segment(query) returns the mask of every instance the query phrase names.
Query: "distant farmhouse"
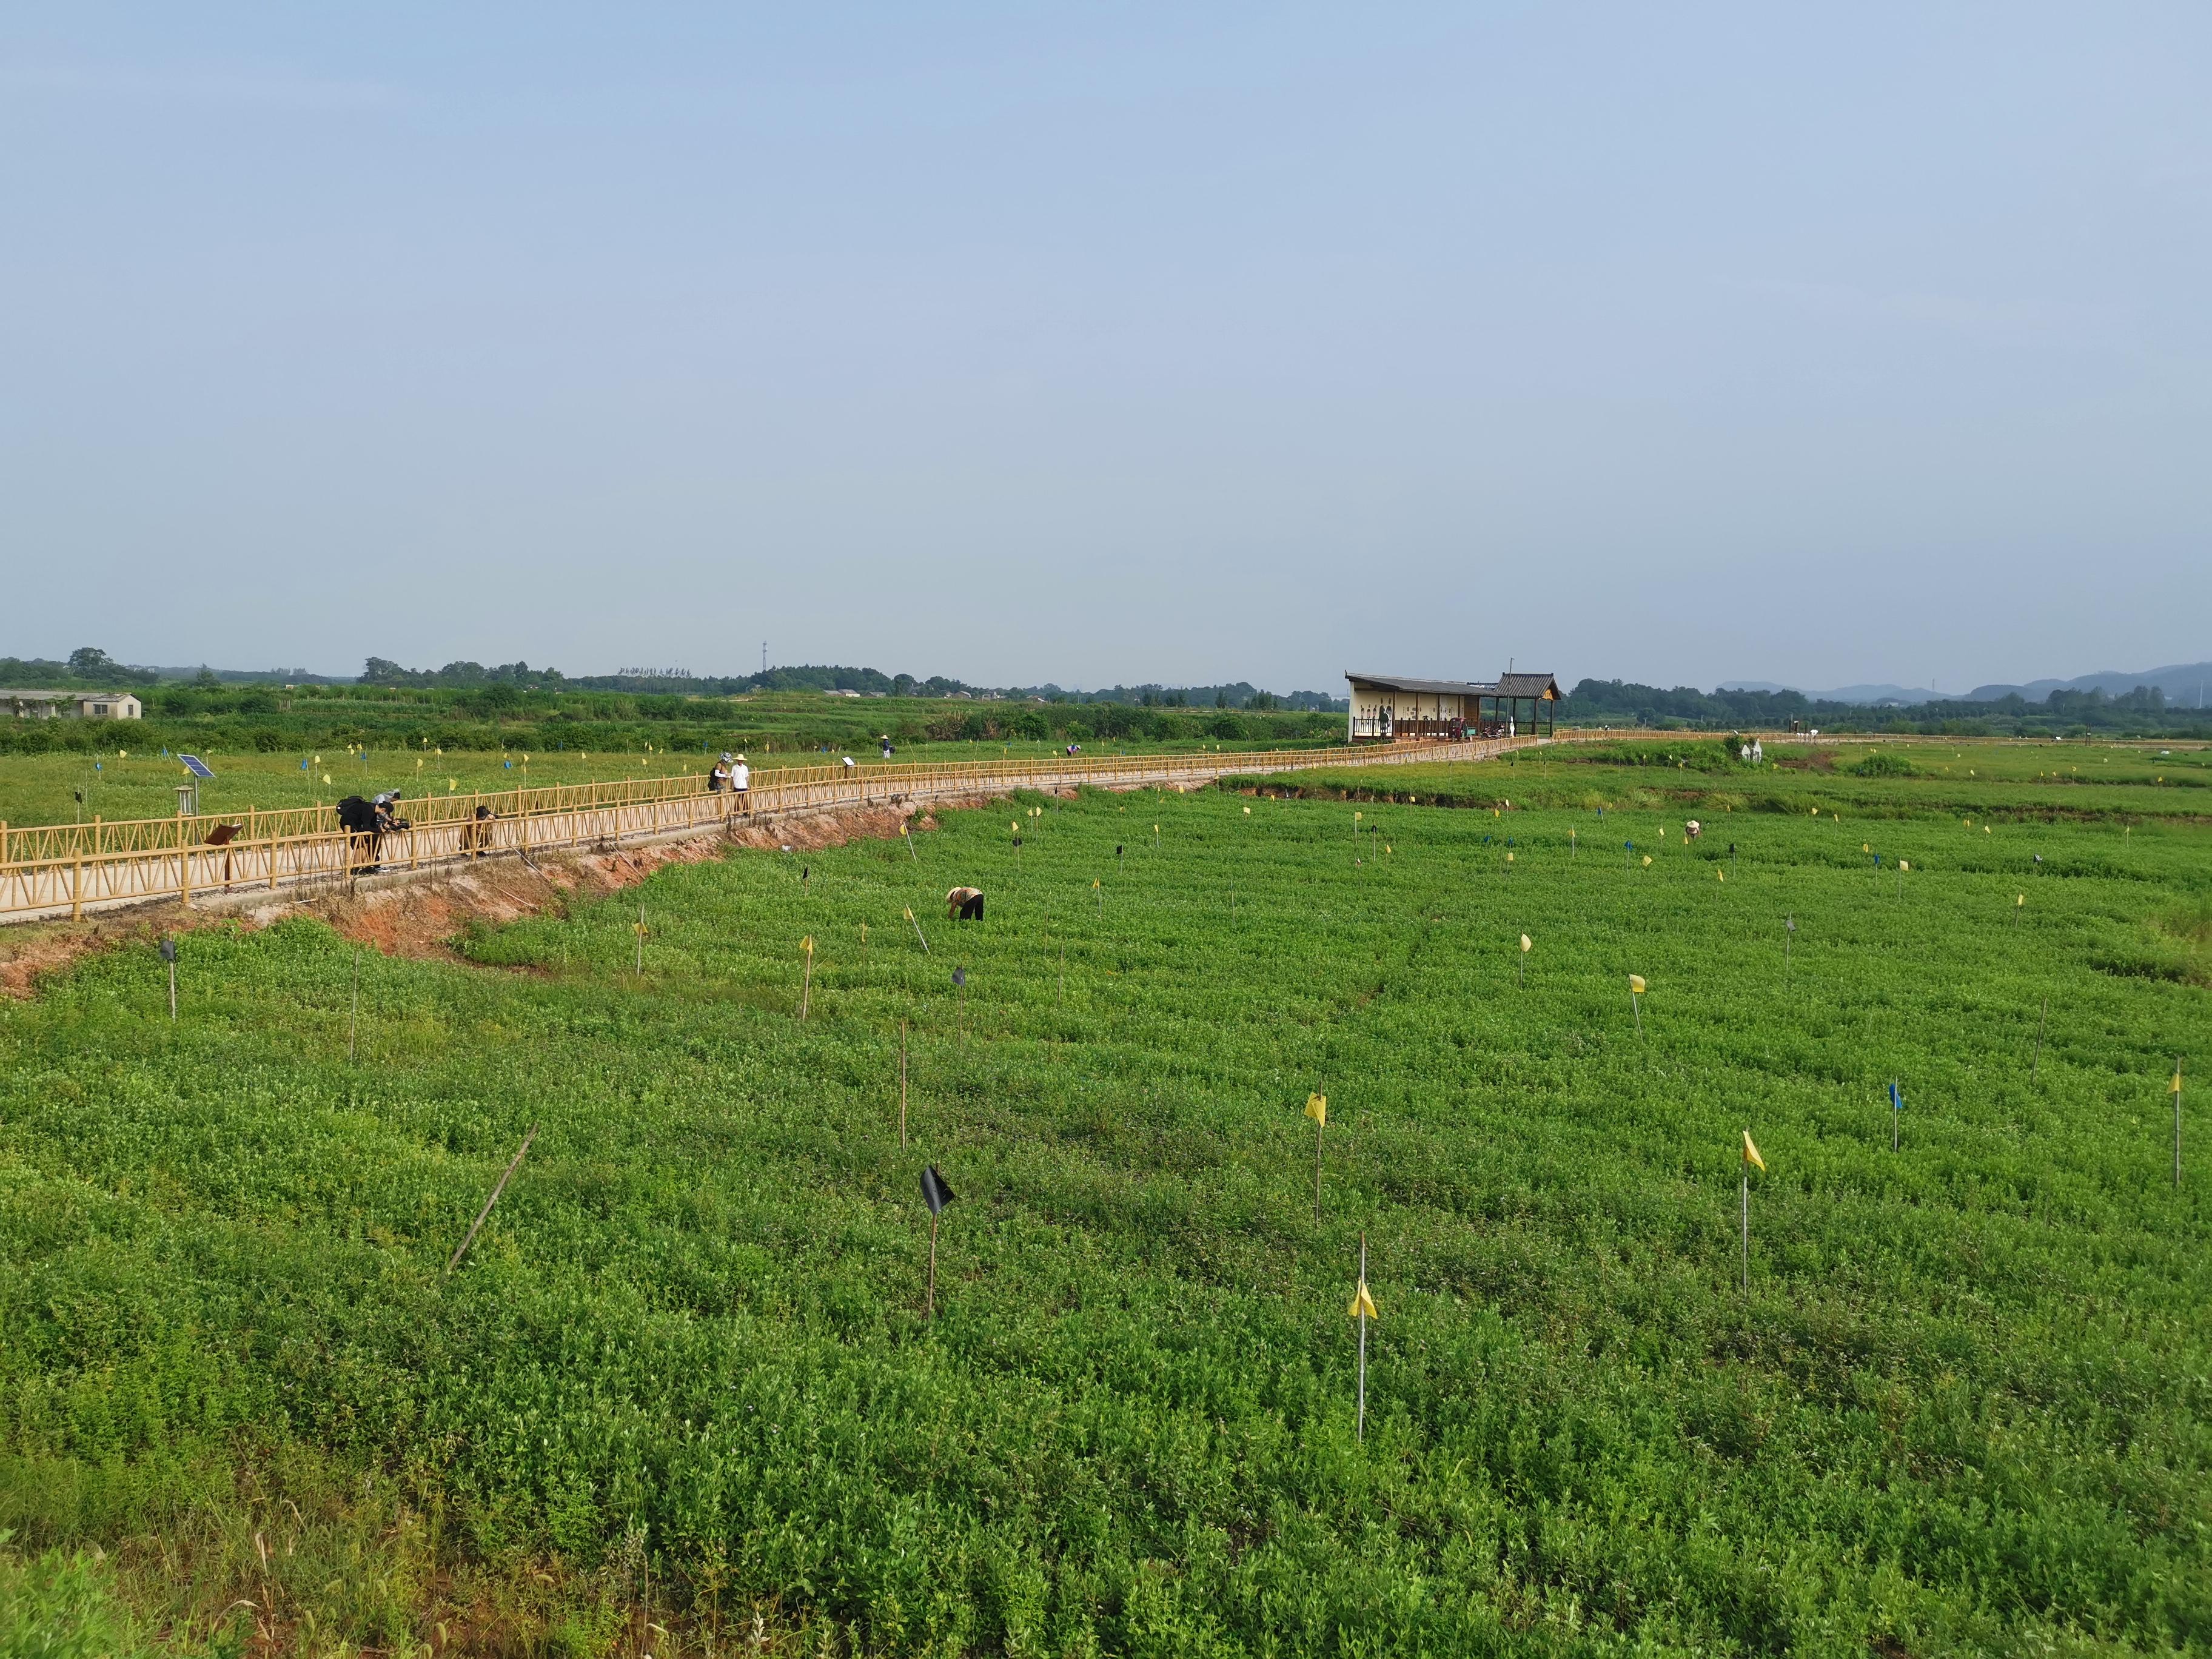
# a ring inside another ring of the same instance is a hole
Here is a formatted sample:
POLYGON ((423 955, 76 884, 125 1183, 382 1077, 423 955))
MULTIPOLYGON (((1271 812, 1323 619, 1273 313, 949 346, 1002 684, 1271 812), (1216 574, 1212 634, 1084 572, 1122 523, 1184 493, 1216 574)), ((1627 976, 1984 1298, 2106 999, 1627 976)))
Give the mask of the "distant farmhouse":
POLYGON ((1346 673, 1350 686, 1348 739, 1352 742, 1510 736, 1550 732, 1553 710, 1560 695, 1555 678, 1548 673, 1507 672, 1492 683, 1468 683, 1346 673))
POLYGON ((143 717, 140 700, 131 694, 118 692, 93 693, 21 690, 0 690, 0 706, 19 719, 81 718, 100 720, 137 720, 143 717))

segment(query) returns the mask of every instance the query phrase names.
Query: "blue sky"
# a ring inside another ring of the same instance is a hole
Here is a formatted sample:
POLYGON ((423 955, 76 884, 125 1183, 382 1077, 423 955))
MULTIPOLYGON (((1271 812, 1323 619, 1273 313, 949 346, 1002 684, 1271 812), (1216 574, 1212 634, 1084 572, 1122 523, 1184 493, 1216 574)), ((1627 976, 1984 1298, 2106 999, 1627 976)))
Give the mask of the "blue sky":
POLYGON ((99 644, 129 659, 355 669, 363 655, 741 672, 759 661, 850 661, 986 683, 1158 679, 1328 687, 1343 669, 1487 676, 1511 658, 1567 677, 1969 684, 2212 656, 2212 9, 2191 5, 696 8, 14 8, 0 19, 0 653, 99 644))

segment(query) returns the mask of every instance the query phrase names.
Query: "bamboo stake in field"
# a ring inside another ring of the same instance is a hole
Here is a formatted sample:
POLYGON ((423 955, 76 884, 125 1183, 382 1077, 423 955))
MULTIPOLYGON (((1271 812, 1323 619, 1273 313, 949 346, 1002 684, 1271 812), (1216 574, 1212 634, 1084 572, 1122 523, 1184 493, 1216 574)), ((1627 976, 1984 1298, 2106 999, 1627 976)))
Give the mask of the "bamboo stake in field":
POLYGON ((1893 1110, 1893 1154, 1899 1149, 1899 1121, 1901 1115, 1902 1102, 1901 1091, 1898 1080, 1893 1079, 1889 1085, 1889 1097, 1893 1110))
POLYGON ((1628 975, 1632 1010, 1635 1014, 1637 1031, 1641 1042, 1642 1037, 1640 1018, 1640 997, 1647 989, 1646 982, 1641 975, 1632 974, 1628 975))
POLYGON ((898 1119, 900 1146, 903 1149, 908 1144, 907 1121, 908 1111, 908 1073, 907 1045, 908 1022, 902 1018, 901 1024, 898 1062, 899 1088, 899 1111, 898 1119))
POLYGON ((1097 901, 1099 920, 1103 922, 1103 888, 1101 883, 1097 878, 1094 878, 1093 887, 1097 901))
POLYGON ((178 1012, 177 975, 176 971, 177 949, 173 937, 164 937, 160 943, 159 951, 167 966, 169 1009, 173 1024, 177 1023, 178 1012))
POLYGON ((1785 992, 1789 986, 1790 969, 1790 951, 1796 929, 1793 914, 1785 916, 1785 992))
POLYGON ((899 833, 902 840, 908 847, 913 861, 918 865, 918 854, 915 851, 908 823, 902 820, 899 828, 899 833))
POLYGON ((967 975, 964 966, 955 968, 952 976, 957 999, 957 1024, 960 1043, 964 1047, 965 1039, 964 999, 967 975))
POLYGON ((358 944, 353 956, 351 999, 349 1034, 349 1063, 352 1063, 356 1060, 358 1013, 361 949, 358 944))
POLYGON ((1367 1365, 1367 1324, 1378 1316, 1367 1285, 1367 1242, 1364 1231, 1361 1236, 1359 1274, 1355 1296, 1348 1311, 1358 1326, 1358 1402, 1356 1425, 1356 1438, 1364 1443, 1365 1386, 1367 1365))
POLYGON ((1315 1172, 1315 1218, 1316 1225, 1320 1224, 1322 1167, 1322 1136, 1326 1123, 1328 1103, 1326 1096, 1319 1093, 1311 1093, 1305 1106, 1304 1115, 1315 1121, 1316 1125, 1315 1172))
POLYGON ((638 920, 635 925, 635 971, 641 978, 642 974, 642 950, 647 931, 644 904, 641 902, 638 913, 638 920))
POLYGON ((538 1126, 533 1125, 526 1136, 516 1154, 498 1181, 477 1218, 447 1264, 446 1273, 450 1276, 469 1249, 495 1205, 526 1154, 538 1130, 538 1126))
POLYGON ((2048 998, 2047 994, 2043 999, 2034 1051, 2031 1069, 2031 1084, 2035 1084, 2039 1073, 2040 1049, 2044 1042, 2045 1031, 2047 1022, 2048 998))
POLYGON ((904 912, 905 917, 912 925, 918 939, 926 954, 930 953, 927 940, 911 908, 907 908, 904 912))
POLYGON ((803 937, 801 946, 804 960, 801 1014, 802 1024, 807 1021, 811 994, 811 971, 814 951, 814 944, 811 935, 803 937))
POLYGON ((1532 948, 1532 942, 1528 935, 1524 933, 1520 936, 1517 963, 1519 988, 1525 988, 1525 965, 1528 955, 1532 948))
POLYGON ((2025 902, 2025 893, 2016 894, 2014 912, 2013 919, 2013 925, 2016 928, 2025 902))
POLYGON ((1748 1175, 1750 1168, 1755 1165, 1764 1173, 1765 1170, 1763 1159, 1746 1128, 1742 1133, 1741 1209, 1742 1271, 1742 1292, 1748 1297, 1749 1246, 1748 1237, 1748 1175))

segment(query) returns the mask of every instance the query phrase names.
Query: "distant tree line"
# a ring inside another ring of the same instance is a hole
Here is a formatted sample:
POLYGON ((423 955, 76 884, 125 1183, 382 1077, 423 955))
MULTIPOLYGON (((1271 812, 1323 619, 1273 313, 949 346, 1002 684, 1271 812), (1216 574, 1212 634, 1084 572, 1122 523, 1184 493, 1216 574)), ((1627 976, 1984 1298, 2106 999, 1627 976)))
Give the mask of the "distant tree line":
POLYGON ((1812 699, 1795 691, 1702 690, 1691 687, 1662 688, 1622 681, 1585 678, 1561 702, 1557 714, 1560 721, 1587 725, 1626 725, 1655 728, 1778 729, 1794 720, 1820 731, 1964 736, 2069 733, 2077 730, 2162 735, 2212 734, 2212 712, 2169 707, 2162 689, 2143 685, 2116 696, 2098 690, 2057 690, 2039 702, 2014 693, 1987 702, 1939 698, 1909 706, 1864 705, 1812 699))

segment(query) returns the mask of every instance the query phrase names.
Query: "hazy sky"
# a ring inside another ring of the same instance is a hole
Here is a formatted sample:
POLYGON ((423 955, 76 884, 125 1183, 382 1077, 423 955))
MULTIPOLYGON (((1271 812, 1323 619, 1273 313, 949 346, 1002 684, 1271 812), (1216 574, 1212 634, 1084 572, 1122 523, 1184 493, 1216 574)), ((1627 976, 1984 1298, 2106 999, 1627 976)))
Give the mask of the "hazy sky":
POLYGON ((410 7, 12 6, 0 30, 0 654, 100 645, 126 659, 356 671, 362 656, 739 672, 774 661, 841 661, 994 684, 1157 679, 1334 688, 1343 669, 1488 677, 1511 658, 1566 678, 1966 684, 2212 657, 2212 6, 1916 3, 1903 5, 410 7))

